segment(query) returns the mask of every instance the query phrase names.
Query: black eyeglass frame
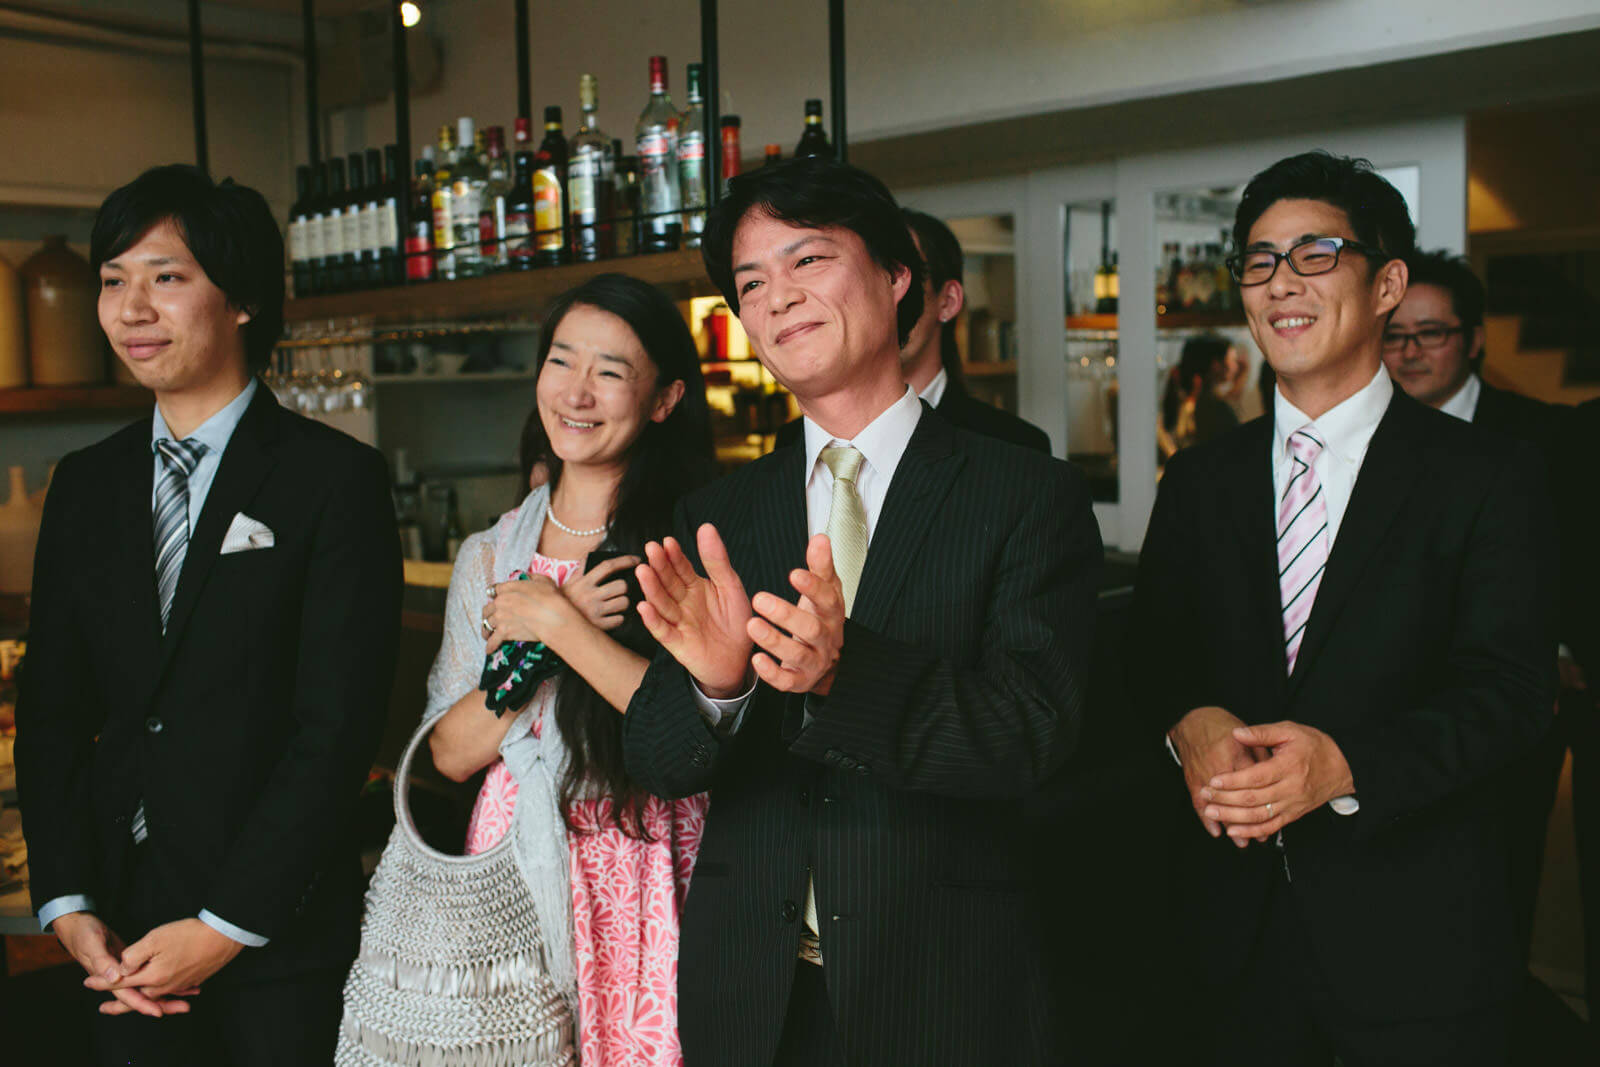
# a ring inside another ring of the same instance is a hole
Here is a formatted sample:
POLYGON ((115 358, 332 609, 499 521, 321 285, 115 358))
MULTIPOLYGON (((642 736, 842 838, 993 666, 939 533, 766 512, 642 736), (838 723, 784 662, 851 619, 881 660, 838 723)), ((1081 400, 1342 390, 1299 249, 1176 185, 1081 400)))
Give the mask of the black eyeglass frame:
POLYGON ((1225 262, 1236 283, 1242 287, 1252 287, 1270 282, 1281 264, 1287 261, 1291 270, 1299 276, 1308 277, 1329 273, 1338 267, 1343 250, 1347 248, 1372 258, 1387 261, 1394 258, 1379 248, 1366 245, 1354 239, 1332 236, 1316 236, 1297 242, 1284 252, 1263 248, 1259 248, 1228 256, 1225 262), (1324 242, 1334 245, 1333 261, 1325 270, 1303 271, 1295 263, 1291 257, 1299 250, 1309 245, 1324 242), (1274 259, 1272 270, 1262 280, 1249 282, 1243 281, 1244 262, 1247 257, 1270 254, 1274 259))
POLYGON ((1449 327, 1439 326, 1431 326, 1412 332, 1384 332, 1382 345, 1385 350, 1395 352, 1402 352, 1414 342, 1419 351, 1436 351, 1445 347, 1451 337, 1468 333, 1474 328, 1463 324, 1449 327), (1441 335, 1440 340, 1433 345, 1424 345, 1420 337, 1425 333, 1441 335))

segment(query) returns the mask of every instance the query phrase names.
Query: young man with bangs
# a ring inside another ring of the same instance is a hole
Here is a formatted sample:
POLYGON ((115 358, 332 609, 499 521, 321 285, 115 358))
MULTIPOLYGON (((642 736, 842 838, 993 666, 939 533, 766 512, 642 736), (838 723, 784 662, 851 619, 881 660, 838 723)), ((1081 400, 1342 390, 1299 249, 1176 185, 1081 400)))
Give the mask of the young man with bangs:
POLYGON ((834 161, 796 159, 737 178, 708 220, 703 246, 708 272, 739 316, 763 365, 796 396, 805 418, 800 438, 689 498, 680 509, 677 538, 648 546, 640 616, 662 646, 623 720, 628 771, 660 796, 711 792, 707 826, 682 921, 679 1021, 686 1062, 699 1065, 985 1064, 1044 1065, 1061 1063, 1041 949, 1041 923, 1023 891, 1029 850, 1022 805, 1072 753, 1081 717, 1101 547, 1084 480, 1062 461, 957 428, 929 410, 905 381, 899 352, 922 307, 921 260, 896 203, 876 178, 834 161))
POLYGON ((1191 1063, 1464 1065, 1508 1063, 1508 1006, 1523 973, 1507 879, 1507 825, 1515 800, 1506 770, 1547 728, 1554 694, 1552 527, 1546 480, 1537 454, 1426 407, 1394 388, 1382 362, 1385 328, 1405 294, 1414 231, 1404 199, 1365 162, 1316 152, 1281 160, 1252 179, 1238 209, 1233 267, 1252 334, 1278 377, 1272 412, 1215 441, 1177 454, 1168 464, 1142 552, 1133 629, 1179 661, 1131 680, 1145 712, 1167 735, 1196 821, 1181 839, 1181 887, 1173 912, 1185 987, 1195 1009, 1188 1052, 1191 1063))
POLYGON ((61 461, 47 497, 33 580, 29 654, 18 706, 17 770, 38 917, 83 967, 100 1003, 95 1041, 100 1063, 174 1065, 329 1063, 341 1008, 340 988, 357 946, 363 880, 354 834, 355 804, 381 735, 395 658, 402 577, 386 466, 377 451, 282 408, 257 379, 282 332, 284 244, 261 194, 182 165, 153 169, 109 196, 96 218, 90 249, 101 280, 98 317, 115 354, 157 399, 152 414, 61 461))

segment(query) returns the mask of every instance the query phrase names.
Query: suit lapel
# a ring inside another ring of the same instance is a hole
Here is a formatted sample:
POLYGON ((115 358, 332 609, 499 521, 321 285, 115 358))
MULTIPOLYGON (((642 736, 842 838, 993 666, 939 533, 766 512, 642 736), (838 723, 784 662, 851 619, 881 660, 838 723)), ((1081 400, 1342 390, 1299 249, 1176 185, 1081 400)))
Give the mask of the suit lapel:
POLYGON ((137 432, 130 434, 127 446, 116 459, 114 469, 108 472, 114 485, 114 537, 119 557, 112 573, 119 587, 108 600, 125 612, 124 624, 117 628, 127 653, 123 660, 134 673, 127 681, 138 705, 143 703, 155 681, 161 636, 155 581, 153 495, 154 455, 150 446, 150 419, 145 419, 137 432))
POLYGON ((234 516, 250 502, 261 482, 275 462, 281 412, 271 391, 260 385, 230 439, 187 547, 163 644, 163 668, 171 656, 219 554, 223 538, 234 516))
POLYGON ((757 584, 786 599, 793 599, 795 594, 786 576, 791 569, 803 566, 807 537, 805 449, 803 438, 785 446, 774 457, 778 469, 773 476, 759 480, 752 493, 751 504, 755 521, 750 524, 754 532, 755 576, 757 584))
POLYGON ((1273 429, 1271 417, 1256 420, 1235 438, 1239 453, 1227 468, 1233 473, 1228 484, 1229 506, 1237 533, 1237 543, 1243 563, 1243 583, 1250 622, 1262 646, 1272 650, 1269 656, 1274 679, 1282 681, 1287 669, 1283 634, 1275 536, 1275 507, 1271 449, 1273 429))
POLYGON ((1368 446, 1313 605, 1290 684, 1291 696, 1329 635, 1346 600, 1401 509, 1422 467, 1415 443, 1413 402, 1397 389, 1368 446))
POLYGON ((881 632, 896 596, 930 530, 938 526, 940 509, 965 459, 956 448, 953 427, 925 406, 923 413, 891 481, 866 558, 851 617, 866 628, 881 632))

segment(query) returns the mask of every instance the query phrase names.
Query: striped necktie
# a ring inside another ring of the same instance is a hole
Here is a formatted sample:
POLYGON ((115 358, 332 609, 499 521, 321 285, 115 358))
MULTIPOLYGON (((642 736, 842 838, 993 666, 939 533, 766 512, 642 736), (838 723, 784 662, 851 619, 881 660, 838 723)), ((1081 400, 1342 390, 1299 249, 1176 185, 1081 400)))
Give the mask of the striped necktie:
POLYGON ((165 633, 189 538, 189 479, 207 449, 206 445, 191 438, 178 441, 162 438, 154 443, 164 462, 164 469, 154 497, 154 541, 156 548, 156 574, 162 629, 165 633))
POLYGON ((1292 674, 1329 553, 1328 518, 1325 495, 1313 463, 1324 446, 1322 440, 1303 428, 1289 437, 1288 448, 1292 471, 1279 508, 1277 546, 1280 591, 1287 669, 1292 674))

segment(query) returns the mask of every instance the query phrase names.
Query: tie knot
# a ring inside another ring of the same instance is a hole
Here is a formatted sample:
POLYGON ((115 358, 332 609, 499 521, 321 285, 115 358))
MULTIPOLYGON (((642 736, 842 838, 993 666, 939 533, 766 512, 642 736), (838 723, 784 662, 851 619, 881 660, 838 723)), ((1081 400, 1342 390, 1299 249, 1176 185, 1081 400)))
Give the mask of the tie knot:
POLYGON ((166 438, 162 438, 155 441, 155 446, 169 470, 186 478, 192 474, 200 459, 207 450, 207 445, 192 438, 176 441, 166 438))
POLYGON ((1324 447, 1322 440, 1307 429, 1302 429, 1291 435, 1288 444, 1291 454, 1309 466, 1324 447))
POLYGON ((820 457, 836 480, 854 484, 857 477, 864 458, 862 453, 852 446, 835 446, 821 450, 820 457))

